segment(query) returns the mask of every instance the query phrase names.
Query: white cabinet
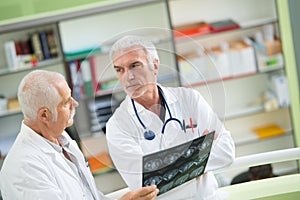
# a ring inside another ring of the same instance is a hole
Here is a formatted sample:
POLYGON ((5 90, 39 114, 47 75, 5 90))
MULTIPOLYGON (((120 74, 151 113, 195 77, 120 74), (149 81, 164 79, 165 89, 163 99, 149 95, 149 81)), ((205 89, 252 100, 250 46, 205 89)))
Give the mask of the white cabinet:
MULTIPOLYGON (((288 86, 286 82, 285 67, 280 44, 280 36, 278 28, 278 20, 276 10, 276 1, 272 0, 261 1, 255 0, 240 1, 236 0, 225 1, 219 0, 206 1, 202 0, 170 0, 169 4, 172 22, 174 28, 185 25, 205 23, 210 24, 214 22, 230 19, 238 24, 239 28, 225 31, 188 35, 184 37, 175 37, 174 41, 177 53, 181 59, 178 59, 180 73, 184 86, 197 89, 207 100, 218 114, 232 134, 236 145, 236 155, 240 156, 280 149, 295 147, 294 140, 293 123, 290 116, 288 86), (263 48, 257 43, 262 35, 263 43, 268 39, 266 32, 271 30, 274 40, 272 48, 263 49, 270 43, 264 43, 263 48), (238 52, 231 49, 231 45, 251 41, 250 51, 246 52, 242 46, 238 52), (265 127, 262 135, 256 133, 253 129, 265 127), (274 132, 271 125, 279 126, 281 131, 274 132), (275 52, 266 52, 275 48, 275 52), (281 90, 277 85, 279 79, 281 90), (282 134, 275 135, 279 132, 282 134)), ((298 168, 296 162, 274 164, 274 173, 281 174, 296 172, 298 168)), ((238 173, 237 171, 229 175, 230 178, 238 173)))

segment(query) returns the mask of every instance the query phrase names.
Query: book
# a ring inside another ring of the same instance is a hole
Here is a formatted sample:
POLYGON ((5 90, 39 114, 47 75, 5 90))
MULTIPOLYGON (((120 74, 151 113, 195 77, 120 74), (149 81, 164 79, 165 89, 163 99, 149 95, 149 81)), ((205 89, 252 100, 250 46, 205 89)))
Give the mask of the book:
POLYGON ((47 43, 48 41, 49 50, 51 58, 54 58, 58 56, 58 47, 56 38, 53 32, 54 31, 51 31, 47 32, 47 43))
POLYGON ((71 76, 72 91, 73 95, 72 95, 76 100, 80 100, 82 92, 81 91, 81 74, 76 70, 78 69, 77 65, 77 61, 70 61, 69 64, 70 78, 71 76))
POLYGON ((197 23, 193 23, 180 26, 174 27, 174 37, 177 38, 183 37, 186 36, 186 35, 191 37, 194 36, 202 35, 210 33, 210 25, 204 22, 199 22, 197 23))
POLYGON ((209 23, 210 27, 210 31, 213 33, 215 33, 225 31, 236 29, 240 28, 239 24, 238 24, 234 21, 231 19, 226 19, 224 20, 217 21, 215 22, 209 23))
POLYGON ((258 127, 253 129, 253 130, 257 135, 257 136, 261 139, 272 137, 286 133, 284 132, 286 131, 277 125, 275 124, 269 124, 269 125, 258 127))
POLYGON ((42 61, 44 59, 42 47, 38 32, 33 33, 30 37, 30 41, 33 52, 38 61, 42 61))
POLYGON ((18 67, 18 57, 16 48, 15 41, 11 40, 10 41, 6 41, 4 44, 4 46, 6 57, 8 68, 12 70, 16 70, 18 67))
POLYGON ((23 41, 15 41, 15 46, 17 54, 18 66, 18 68, 28 68, 33 66, 32 59, 32 52, 29 43, 29 41, 27 40, 23 41))
POLYGON ((92 76, 93 84, 94 93, 97 93, 99 91, 100 87, 99 83, 98 82, 97 71, 96 67, 97 69, 97 64, 95 60, 95 56, 91 56, 93 57, 90 57, 90 63, 92 76))
POLYGON ((93 81, 92 77, 91 68, 89 60, 86 60, 86 59, 81 62, 80 69, 82 75, 82 79, 84 88, 84 92, 86 96, 93 96, 94 94, 93 81))
POLYGON ((50 52, 47 38, 47 34, 46 31, 43 31, 39 32, 39 37, 41 45, 43 56, 44 61, 46 59, 50 59, 51 57, 51 56, 50 52))

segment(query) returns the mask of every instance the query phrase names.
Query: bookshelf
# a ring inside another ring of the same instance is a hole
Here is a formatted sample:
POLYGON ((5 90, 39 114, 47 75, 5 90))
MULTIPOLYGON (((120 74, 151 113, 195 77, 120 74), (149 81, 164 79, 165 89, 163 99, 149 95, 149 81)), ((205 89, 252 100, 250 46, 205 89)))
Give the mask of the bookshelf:
POLYGON ((48 23, 32 26, 31 21, 25 22, 20 26, 12 20, 9 27, 1 24, 0 26, 3 30, 0 39, 0 80, 2 84, 0 86, 0 93, 7 102, 5 106, 1 107, 0 114, 0 124, 1 128, 0 137, 1 146, 0 144, 1 157, 5 155, 12 144, 18 133, 20 128, 21 122, 23 118, 17 99, 17 88, 22 78, 29 72, 36 69, 45 69, 59 72, 65 74, 62 55, 61 53, 57 25, 56 23, 48 23), (39 45, 40 49, 34 49, 33 45, 39 45), (32 41, 35 36, 35 42, 32 41), (5 48, 8 46, 9 44, 9 48, 5 48))
MULTIPOLYGON (((233 19, 240 27, 215 33, 213 32, 208 33, 183 36, 174 39, 177 54, 182 58, 178 61, 181 75, 185 79, 183 82, 185 86, 194 88, 200 92, 209 102, 231 132, 236 145, 236 155, 240 156, 267 151, 295 147, 294 137, 296 133, 294 129, 293 120, 291 116, 293 112, 290 102, 291 96, 287 95, 289 103, 285 105, 274 106, 271 102, 273 97, 268 96, 271 92, 274 96, 273 78, 280 76, 287 81, 287 73, 289 73, 284 57, 285 52, 281 51, 265 56, 255 42, 250 44, 254 54, 247 56, 253 58, 255 67, 248 73, 232 74, 232 62, 224 59, 224 54, 214 51, 216 49, 223 51, 229 57, 232 52, 227 51, 230 44, 239 41, 245 41, 245 36, 252 41, 256 41, 258 32, 264 33, 269 27, 273 27, 273 35, 276 41, 281 42, 280 26, 280 22, 277 15, 277 2, 273 0, 261 1, 241 1, 231 0, 226 2, 215 0, 208 2, 204 1, 189 0, 185 1, 179 0, 169 2, 173 28, 187 24, 202 22, 209 24, 213 22, 225 19, 233 19), (261 139, 255 132, 254 129, 261 126, 266 126, 275 124, 282 128, 284 133, 276 136, 261 139), (187 79, 192 75, 198 72, 198 78, 187 79), (224 75, 224 67, 229 67, 228 73, 224 75), (202 65, 205 61, 207 65, 197 69, 192 69, 202 65), (214 66, 213 72, 209 71, 209 64, 214 66), (230 65, 223 64, 229 61, 230 65), (266 63, 271 63, 268 67, 266 63), (183 62, 182 57, 186 59, 183 62)), ((274 165, 275 170, 280 174, 293 173, 299 170, 296 161, 283 164, 274 165)), ((275 96, 276 101, 283 97, 286 91, 291 91, 287 86, 279 92, 275 96)), ((239 172, 235 172, 227 176, 231 178, 239 172)), ((241 61, 239 66, 243 67, 241 61)))
MULTIPOLYGON (((280 21, 277 12, 285 8, 282 2, 277 5, 275 0, 248 0, 244 1, 232 0, 225 1, 219 0, 206 1, 188 0, 127 0, 98 3, 91 3, 87 5, 63 10, 0 22, 0 46, 11 39, 22 40, 33 32, 52 30, 58 41, 58 56, 53 58, 40 61, 35 68, 25 67, 14 70, 9 69, 6 61, 4 49, 0 48, 0 82, 0 93, 9 98, 15 98, 18 84, 22 77, 31 70, 40 68, 57 71, 65 75, 71 87, 73 87, 72 78, 70 71, 70 63, 74 61, 79 62, 84 61, 96 60, 94 77, 97 83, 108 83, 107 89, 98 90, 91 96, 81 93, 79 100, 81 105, 77 111, 75 127, 83 143, 87 140, 105 136, 101 131, 95 134, 91 129, 91 112, 89 105, 95 103, 95 99, 101 100, 111 95, 119 103, 125 96, 115 79, 114 72, 109 66, 108 50, 113 42, 124 34, 139 34, 151 38, 159 49, 162 66, 158 79, 161 84, 172 86, 184 86, 194 88, 201 92, 231 131, 237 147, 237 156, 277 149, 281 149, 295 146, 293 137, 299 138, 299 125, 293 122, 298 115, 299 106, 296 101, 291 102, 292 106, 273 108, 267 111, 260 100, 261 94, 268 89, 270 77, 277 75, 287 75, 292 91, 299 91, 295 85, 291 61, 292 52, 288 51, 289 47, 284 47, 291 37, 279 33, 286 21, 280 21), (258 31, 263 30, 264 25, 274 25, 277 36, 286 42, 283 46, 283 53, 284 59, 282 65, 275 66, 269 70, 257 70, 257 61, 255 56, 255 64, 256 70, 251 72, 232 76, 223 77, 219 75, 214 79, 184 83, 184 78, 180 64, 175 56, 184 56, 188 54, 199 53, 197 49, 212 49, 224 41, 233 41, 246 37, 251 37, 258 31), (171 28, 204 21, 209 23, 232 18, 240 27, 226 31, 210 34, 197 34, 191 37, 174 38, 171 28), (285 130, 285 134, 270 138, 260 139, 251 131, 253 127, 275 123, 285 130)), ((6 132, 0 132, 0 142, 10 141, 17 134, 22 117, 20 110, 4 111, 0 113, 0 128, 6 132)), ((297 167, 294 162, 280 165, 275 167, 280 174, 296 171, 297 167)), ((114 172, 96 177, 96 181, 99 185, 112 177, 121 178, 114 172)), ((103 189, 105 193, 125 186, 121 179, 112 185, 103 189)), ((102 151, 102 147, 94 145, 92 150, 102 151)), ((292 99, 298 98, 297 92, 291 93, 292 99)))
MULTIPOLYGON (((151 39, 157 46, 161 64, 158 80, 161 84, 172 86, 180 86, 176 61, 174 54, 174 46, 167 3, 167 1, 156 1, 133 1, 127 4, 120 3, 118 8, 107 7, 103 12, 95 13, 77 18, 62 20, 58 23, 61 39, 62 51, 70 85, 73 89, 73 95, 80 103, 75 119, 75 126, 81 138, 82 146, 86 147, 85 153, 89 151, 88 157, 98 156, 100 152, 108 152, 104 145, 89 145, 87 141, 94 140, 105 139, 105 126, 106 122, 113 111, 125 97, 125 94, 120 86, 113 68, 108 57, 108 53, 111 46, 115 41, 124 35, 131 34, 137 34, 151 39), (82 73, 85 73, 81 63, 89 64, 91 77, 84 80, 82 73), (93 83, 93 93, 86 93, 84 82, 93 83)), ((99 189, 105 193, 114 190, 122 188, 126 186, 118 173, 114 170, 106 173, 94 174, 95 179, 99 189), (116 181, 111 185, 104 185, 103 182, 107 182, 107 179, 116 181)))
MULTIPOLYGON (((180 85, 177 71, 176 58, 172 52, 174 52, 174 47, 167 4, 166 1, 142 1, 137 4, 123 7, 118 9, 109 9, 104 12, 73 19, 63 20, 58 23, 59 27, 62 44, 62 50, 64 55, 66 68, 71 86, 73 85, 73 92, 77 91, 74 96, 87 108, 90 107, 91 102, 104 100, 109 95, 119 103, 121 102, 125 95, 121 88, 109 59, 108 54, 111 45, 118 39, 124 35, 131 34, 136 34, 144 36, 152 40, 157 46, 161 64, 158 81, 165 85, 176 86, 180 85), (86 81, 78 77, 83 77, 84 71, 82 67, 82 63, 88 63, 91 75, 86 81), (84 82, 93 82, 93 93, 86 93, 84 82), (137 20, 138 16, 144 16, 143 19, 137 20), (114 23, 108 23, 108 21, 114 21, 114 23), (90 22, 87 25, 86 21, 90 22), (80 26, 80 31, 77 30, 80 26)), ((92 130, 84 125, 77 124, 80 133, 92 136, 92 130)), ((84 120, 79 111, 78 121, 84 120)), ((91 109, 87 109, 86 113, 90 113, 91 109)))

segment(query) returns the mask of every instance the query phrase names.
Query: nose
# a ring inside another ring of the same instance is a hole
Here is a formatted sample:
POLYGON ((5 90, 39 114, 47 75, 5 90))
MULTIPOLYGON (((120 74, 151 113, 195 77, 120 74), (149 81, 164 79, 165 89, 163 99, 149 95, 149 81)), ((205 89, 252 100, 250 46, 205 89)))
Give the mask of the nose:
POLYGON ((79 106, 79 103, 72 97, 71 96, 72 100, 72 108, 75 108, 79 106))
POLYGON ((126 69, 126 77, 125 75, 126 79, 130 80, 134 79, 134 74, 132 70, 128 69, 126 69))

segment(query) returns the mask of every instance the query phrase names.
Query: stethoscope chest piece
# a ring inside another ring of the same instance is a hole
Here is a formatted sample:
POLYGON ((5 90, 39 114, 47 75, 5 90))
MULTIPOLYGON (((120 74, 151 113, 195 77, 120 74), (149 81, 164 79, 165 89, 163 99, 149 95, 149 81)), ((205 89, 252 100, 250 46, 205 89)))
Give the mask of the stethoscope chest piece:
POLYGON ((146 130, 144 133, 144 138, 148 140, 153 140, 155 137, 155 133, 154 132, 150 130, 146 130))

